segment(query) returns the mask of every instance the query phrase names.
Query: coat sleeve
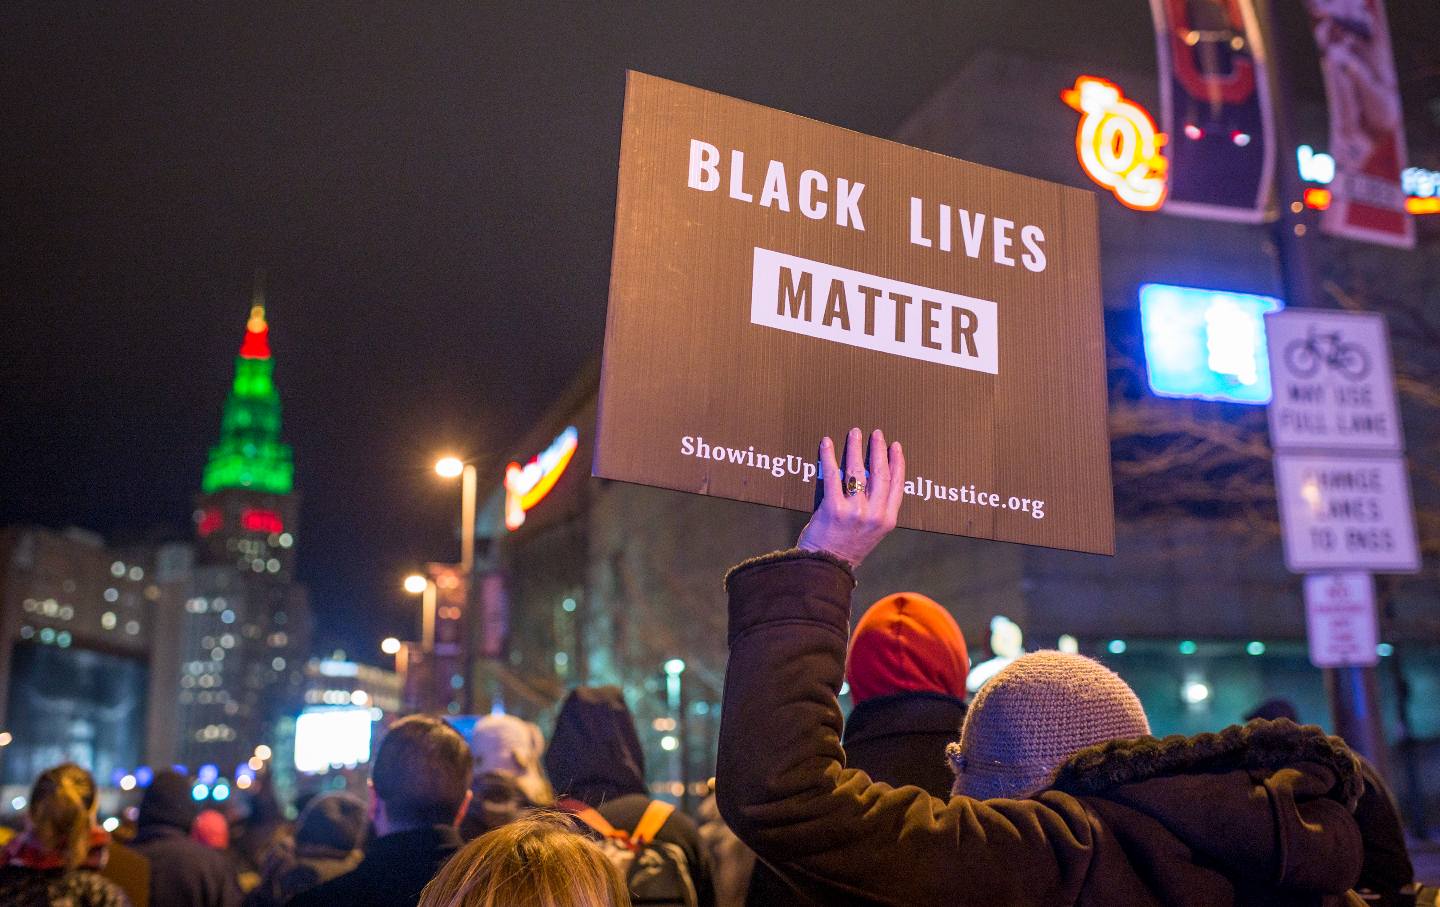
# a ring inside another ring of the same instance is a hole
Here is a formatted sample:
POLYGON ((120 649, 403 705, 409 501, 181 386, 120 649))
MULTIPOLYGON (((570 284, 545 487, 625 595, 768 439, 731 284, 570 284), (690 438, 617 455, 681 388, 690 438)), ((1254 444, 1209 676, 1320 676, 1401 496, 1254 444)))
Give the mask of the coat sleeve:
POLYGON ((825 903, 935 904, 1074 903, 1090 863, 1095 841, 1089 815, 1076 798, 1051 791, 1038 800, 935 799, 922 789, 873 783, 864 772, 846 768, 841 739, 843 719, 836 698, 842 679, 853 579, 847 568, 822 557, 791 550, 757 559, 734 569, 726 580, 730 599, 729 652, 715 788, 722 816, 741 839, 799 889, 825 903))

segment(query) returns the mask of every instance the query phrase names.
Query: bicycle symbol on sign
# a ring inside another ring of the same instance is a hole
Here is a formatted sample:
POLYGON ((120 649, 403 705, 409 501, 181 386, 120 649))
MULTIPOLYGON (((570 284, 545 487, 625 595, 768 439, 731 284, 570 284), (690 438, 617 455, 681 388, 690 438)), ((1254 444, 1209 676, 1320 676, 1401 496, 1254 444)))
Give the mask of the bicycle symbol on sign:
POLYGON ((1316 375, 1322 367, 1338 372, 1352 381, 1358 381, 1368 376, 1371 366, 1368 354, 1360 344, 1343 341, 1339 332, 1322 333, 1311 327, 1305 338, 1292 340, 1284 349, 1284 360, 1287 367, 1297 378, 1307 379, 1316 375))

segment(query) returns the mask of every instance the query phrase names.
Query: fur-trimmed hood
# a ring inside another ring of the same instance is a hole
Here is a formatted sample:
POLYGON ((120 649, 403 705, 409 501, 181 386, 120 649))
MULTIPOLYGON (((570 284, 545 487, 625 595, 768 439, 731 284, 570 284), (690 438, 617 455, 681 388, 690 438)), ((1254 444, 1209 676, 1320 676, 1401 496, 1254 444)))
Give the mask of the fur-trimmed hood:
POLYGON ((1362 866, 1363 844, 1352 813, 1366 787, 1359 760, 1343 741, 1314 726, 1298 726, 1287 719, 1257 720, 1216 733, 1112 741, 1080 751, 1061 767, 1050 789, 1077 796, 1114 827, 1128 829, 1129 845, 1144 851, 1157 872, 1167 853, 1190 853, 1197 864, 1213 866, 1230 877, 1292 890, 1335 893, 1353 886, 1362 866), (1161 828, 1175 840, 1164 844, 1161 828))
POLYGON ((1078 795, 1099 794, 1120 786, 1162 776, 1200 772, 1219 773, 1240 769, 1269 772, 1300 763, 1315 763, 1330 768, 1336 776, 1335 798, 1353 810, 1364 788, 1358 757, 1340 738, 1327 735, 1316 725, 1299 726, 1287 719, 1270 720, 1256 719, 1245 725, 1234 725, 1216 733, 1206 733, 1190 737, 1178 735, 1109 741, 1075 753, 1059 770, 1053 788, 1078 795))

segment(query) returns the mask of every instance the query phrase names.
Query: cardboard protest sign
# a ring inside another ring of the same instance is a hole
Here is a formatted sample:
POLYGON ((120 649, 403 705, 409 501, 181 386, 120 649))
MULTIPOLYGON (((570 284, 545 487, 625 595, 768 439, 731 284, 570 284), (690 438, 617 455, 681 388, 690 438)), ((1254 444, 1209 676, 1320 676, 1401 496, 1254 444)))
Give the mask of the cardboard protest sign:
POLYGON ((1113 553, 1113 526, 1095 201, 1091 193, 967 163, 633 72, 626 95, 614 252, 594 468, 596 476, 804 510, 814 505, 816 445, 825 433, 838 438, 850 427, 879 428, 905 445, 910 474, 900 524, 919 529, 1099 553, 1113 553))

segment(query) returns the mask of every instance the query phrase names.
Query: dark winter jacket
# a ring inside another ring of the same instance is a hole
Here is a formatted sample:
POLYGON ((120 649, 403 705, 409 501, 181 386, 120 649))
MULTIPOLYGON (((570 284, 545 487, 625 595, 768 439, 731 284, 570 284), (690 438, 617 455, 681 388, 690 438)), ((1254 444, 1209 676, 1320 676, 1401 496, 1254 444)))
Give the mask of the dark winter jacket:
POLYGON ((142 825, 131 847, 150 861, 150 907, 237 907, 242 900, 232 862, 226 856, 192 839, 186 831, 171 825, 142 825))
POLYGON ((963 701, 938 693, 908 692, 865 700, 854 707, 845 722, 843 740, 848 766, 866 772, 872 780, 894 786, 915 785, 942 799, 948 799, 955 777, 945 756, 946 745, 957 740, 965 711, 963 701))
MULTIPOLYGON (((848 767, 866 772, 872 780, 898 787, 909 784, 922 787, 932 795, 947 800, 955 778, 945 756, 945 745, 958 740, 966 706, 962 701, 940 693, 908 692, 864 700, 854 707, 844 724, 843 743, 848 767)), ((802 905, 806 902, 763 863, 757 863, 750 881, 746 903, 752 907, 789 903, 802 905)))
MULTIPOLYGON (((556 727, 543 761, 558 798, 573 798, 595 808, 614 828, 633 831, 651 800, 644 779, 644 758, 632 717, 617 686, 575 688, 566 699, 556 720, 556 727)), ((693 819, 677 811, 662 825, 654 840, 677 844, 685 853, 701 907, 714 907, 714 887, 708 860, 693 819)))
POLYGON ((370 846, 361 862, 354 870, 301 894, 289 902, 289 907, 412 907, 418 903, 422 891, 444 864, 460 847, 462 842, 454 826, 444 825, 391 833, 377 838, 370 846))
POLYGON ((1362 859, 1361 832, 1351 812, 1363 786, 1355 756, 1338 740, 1288 722, 1263 722, 1196 737, 1113 741, 1080 752, 1062 767, 1052 788, 1025 800, 938 799, 918 788, 876 784, 860 770, 846 768, 836 696, 842 677, 853 579, 847 567, 827 558, 791 551, 746 562, 729 575, 730 649, 720 741, 716 790, 722 814, 740 838, 802 890, 826 904, 957 905, 1265 905, 1275 907, 1351 902, 1362 859))

